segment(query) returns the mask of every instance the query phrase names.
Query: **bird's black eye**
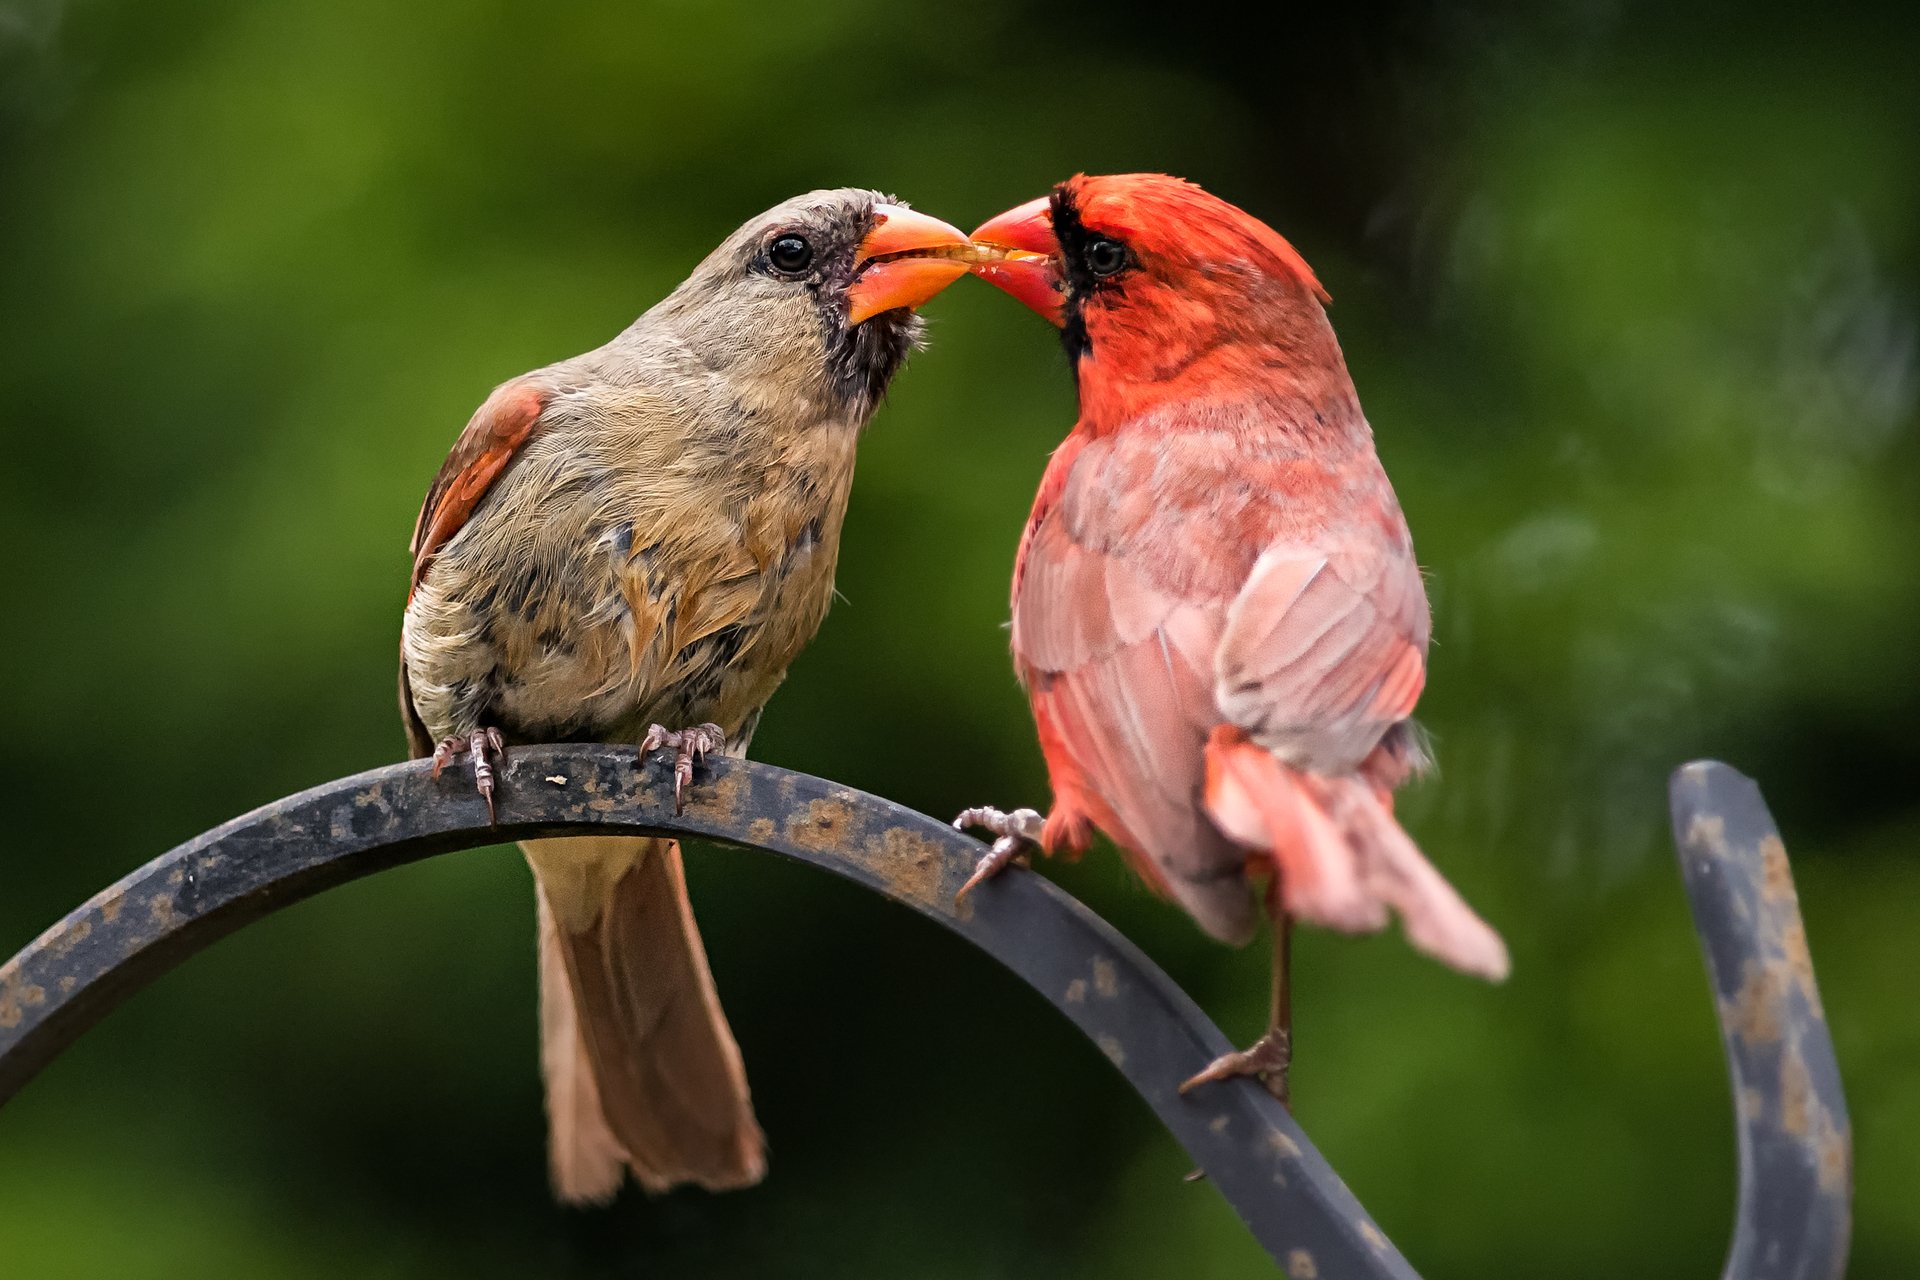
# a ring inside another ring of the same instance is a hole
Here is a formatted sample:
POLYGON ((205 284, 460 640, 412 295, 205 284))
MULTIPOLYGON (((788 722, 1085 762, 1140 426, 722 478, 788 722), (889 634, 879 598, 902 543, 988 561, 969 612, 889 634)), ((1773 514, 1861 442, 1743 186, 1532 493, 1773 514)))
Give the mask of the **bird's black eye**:
POLYGON ((805 272, 812 263, 814 255, 813 248, 805 238, 796 234, 783 234, 772 241, 768 250, 768 260, 775 270, 788 275, 798 275, 805 272))
POLYGON ((1128 264, 1128 254, 1126 248, 1120 242, 1106 238, 1095 238, 1086 245, 1084 256, 1087 268, 1095 277, 1111 277, 1128 264))

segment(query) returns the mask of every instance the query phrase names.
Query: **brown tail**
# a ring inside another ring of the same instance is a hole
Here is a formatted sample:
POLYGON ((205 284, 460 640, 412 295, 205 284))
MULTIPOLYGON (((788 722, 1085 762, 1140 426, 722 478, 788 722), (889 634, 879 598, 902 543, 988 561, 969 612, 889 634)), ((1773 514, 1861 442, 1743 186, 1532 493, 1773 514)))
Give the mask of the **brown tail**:
POLYGON ((623 1162, 650 1193, 688 1182, 713 1191, 751 1186, 765 1174, 764 1140, 753 1114, 741 1056, 721 1009, 686 891, 680 849, 670 840, 588 837, 544 840, 522 844, 540 887, 542 1038, 550 1124, 550 1157, 555 1194, 569 1202, 605 1201, 619 1189, 623 1162))
POLYGON ((1304 921, 1353 932, 1376 930, 1385 924, 1389 907, 1401 916, 1408 938, 1416 947, 1458 969, 1499 982, 1509 974, 1508 952, 1500 938, 1459 896, 1401 829, 1383 792, 1357 775, 1326 777, 1290 767, 1238 732, 1216 730, 1207 747, 1206 808, 1216 825, 1237 843, 1272 854, 1286 911, 1304 921))

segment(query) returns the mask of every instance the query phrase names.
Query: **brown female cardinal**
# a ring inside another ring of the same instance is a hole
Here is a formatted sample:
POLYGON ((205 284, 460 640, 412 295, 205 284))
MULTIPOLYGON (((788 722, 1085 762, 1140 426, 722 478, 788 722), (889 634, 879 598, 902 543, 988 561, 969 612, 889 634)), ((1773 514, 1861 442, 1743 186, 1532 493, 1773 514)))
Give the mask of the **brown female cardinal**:
MULTIPOLYGON (((414 532, 412 584, 401 633, 400 702, 413 755, 471 759, 475 782, 491 808, 503 752, 510 742, 601 740, 675 749, 676 795, 704 751, 744 752, 766 701, 827 613, 858 436, 922 329, 912 310, 964 272, 965 235, 875 192, 837 189, 794 198, 739 228, 673 292, 605 346, 504 383, 473 416, 429 490, 414 532)), ((628 1167, 649 1192, 688 1182, 713 1190, 750 1186, 764 1175, 765 1156, 738 1049, 721 1010, 687 896, 679 849, 672 840, 592 837, 529 841, 522 846, 537 879, 542 1032, 555 1192, 569 1202, 610 1198, 628 1167)))
POLYGON ((1221 1058, 1182 1087, 1241 1073, 1260 1076, 1283 1100, 1291 1044, 1285 967, 1289 916, 1350 931, 1379 929, 1395 910, 1414 945, 1461 969, 1498 980, 1508 971, 1506 948, 1429 864, 1394 819, 1392 793, 1425 759, 1411 715, 1424 683, 1430 612, 1406 523, 1377 455, 1312 271, 1286 240, 1247 213, 1183 180, 1147 174, 1075 178, 977 229, 976 242, 1012 252, 975 270, 1060 324, 1079 390, 1080 418, 1048 466, 1015 560, 1011 649, 1032 705, 1055 799, 1051 813, 970 809, 955 824, 987 826, 998 838, 968 888, 1033 844, 1079 851, 1096 825, 1112 837, 1141 876, 1222 941, 1245 943, 1257 928, 1249 872, 1269 875, 1265 905, 1274 918, 1274 1000, 1268 1033, 1250 1050, 1221 1058))

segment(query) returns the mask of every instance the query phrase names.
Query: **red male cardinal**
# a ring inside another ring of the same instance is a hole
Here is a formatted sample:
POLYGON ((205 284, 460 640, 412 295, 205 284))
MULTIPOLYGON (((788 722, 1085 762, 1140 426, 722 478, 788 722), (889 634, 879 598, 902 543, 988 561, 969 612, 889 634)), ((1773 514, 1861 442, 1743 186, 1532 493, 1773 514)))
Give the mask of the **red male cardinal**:
POLYGON ((1048 465, 1015 562, 1011 649, 1030 697, 1055 799, 1051 814, 970 809, 955 825, 983 825, 999 836, 968 888, 1034 843, 1079 852, 1097 825, 1114 839, 1137 872, 1221 941, 1245 943, 1257 928, 1248 875, 1270 873, 1265 905, 1275 918, 1274 1003, 1268 1033, 1250 1050, 1221 1058, 1182 1087, 1239 1074, 1259 1075, 1283 1100, 1291 1044, 1286 982, 1287 916, 1354 932, 1382 928, 1392 908, 1416 946, 1461 969, 1497 980, 1509 969, 1505 947, 1430 865, 1394 819, 1392 792, 1425 762, 1412 712, 1423 686, 1431 617, 1408 529, 1379 459, 1311 269, 1281 235, 1239 209, 1175 177, 1147 175, 1079 176, 978 228, 976 242, 1012 253, 975 270, 1059 324, 1078 385, 1080 419, 1048 465))
MULTIPOLYGON (((606 346, 504 383, 474 415, 430 488, 416 526, 401 649, 400 702, 414 756, 469 757, 490 809, 505 743, 593 739, 675 749, 676 795, 704 751, 744 752, 766 701, 827 613, 859 435, 922 328, 910 311, 966 271, 963 234, 875 192, 837 189, 790 200, 738 229, 675 290, 606 346)), ((751 1185, 764 1175, 765 1157, 738 1050, 720 1007, 688 899, 678 846, 665 839, 582 837, 524 843, 538 886, 543 1049, 555 1191, 569 1202, 611 1197, 628 1167, 649 1192, 688 1182, 716 1190, 751 1185)))

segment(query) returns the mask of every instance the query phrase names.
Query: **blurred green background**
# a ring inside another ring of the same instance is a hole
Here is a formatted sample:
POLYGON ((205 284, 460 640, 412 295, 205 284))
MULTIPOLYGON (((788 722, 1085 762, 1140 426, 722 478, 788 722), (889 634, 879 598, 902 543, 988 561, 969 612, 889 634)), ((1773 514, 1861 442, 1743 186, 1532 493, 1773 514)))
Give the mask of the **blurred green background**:
MULTIPOLYGON (((256 803, 403 755, 392 676, 415 504, 468 413, 500 379, 603 342, 747 216, 802 188, 877 185, 966 227, 1078 170, 1167 169, 1196 179, 1276 224, 1315 265, 1430 575, 1438 622, 1426 716, 1443 768, 1405 800, 1407 826, 1513 945, 1513 980, 1491 989, 1417 959, 1397 937, 1299 941, 1297 1113, 1378 1220, 1427 1277, 1716 1275, 1733 1207, 1730 1110, 1711 1007, 1664 830, 1664 773, 1691 756, 1722 756, 1760 778, 1786 831, 1856 1122, 1856 1277, 1911 1276, 1920 1262, 1920 744, 1920 480, 1915 343, 1920 261, 1920 20, 1913 6, 1394 3, 1277 7, 806 4, 0 0, 0 530, 11 571, 0 644, 0 955, 136 864, 256 803)), ((336 1276, 1236 1276, 1262 1273, 1262 1255, 1099 1055, 1007 974, 897 907, 762 855, 697 849, 692 889, 773 1148, 763 1188, 560 1212, 544 1190, 529 877, 511 849, 489 849, 377 876, 275 917, 176 971, 91 1034, 0 1115, 0 1272, 9 1277, 336 1276)), ((764 721, 754 753, 940 813, 1047 794, 1001 628, 1014 543, 1047 452, 1073 420, 1072 393, 1053 334, 1001 295, 965 281, 932 306, 933 344, 903 376, 864 446, 833 615, 764 721)), ((1266 955, 1218 948, 1101 854, 1047 871, 1140 941, 1239 1040, 1262 1022, 1266 955)))

